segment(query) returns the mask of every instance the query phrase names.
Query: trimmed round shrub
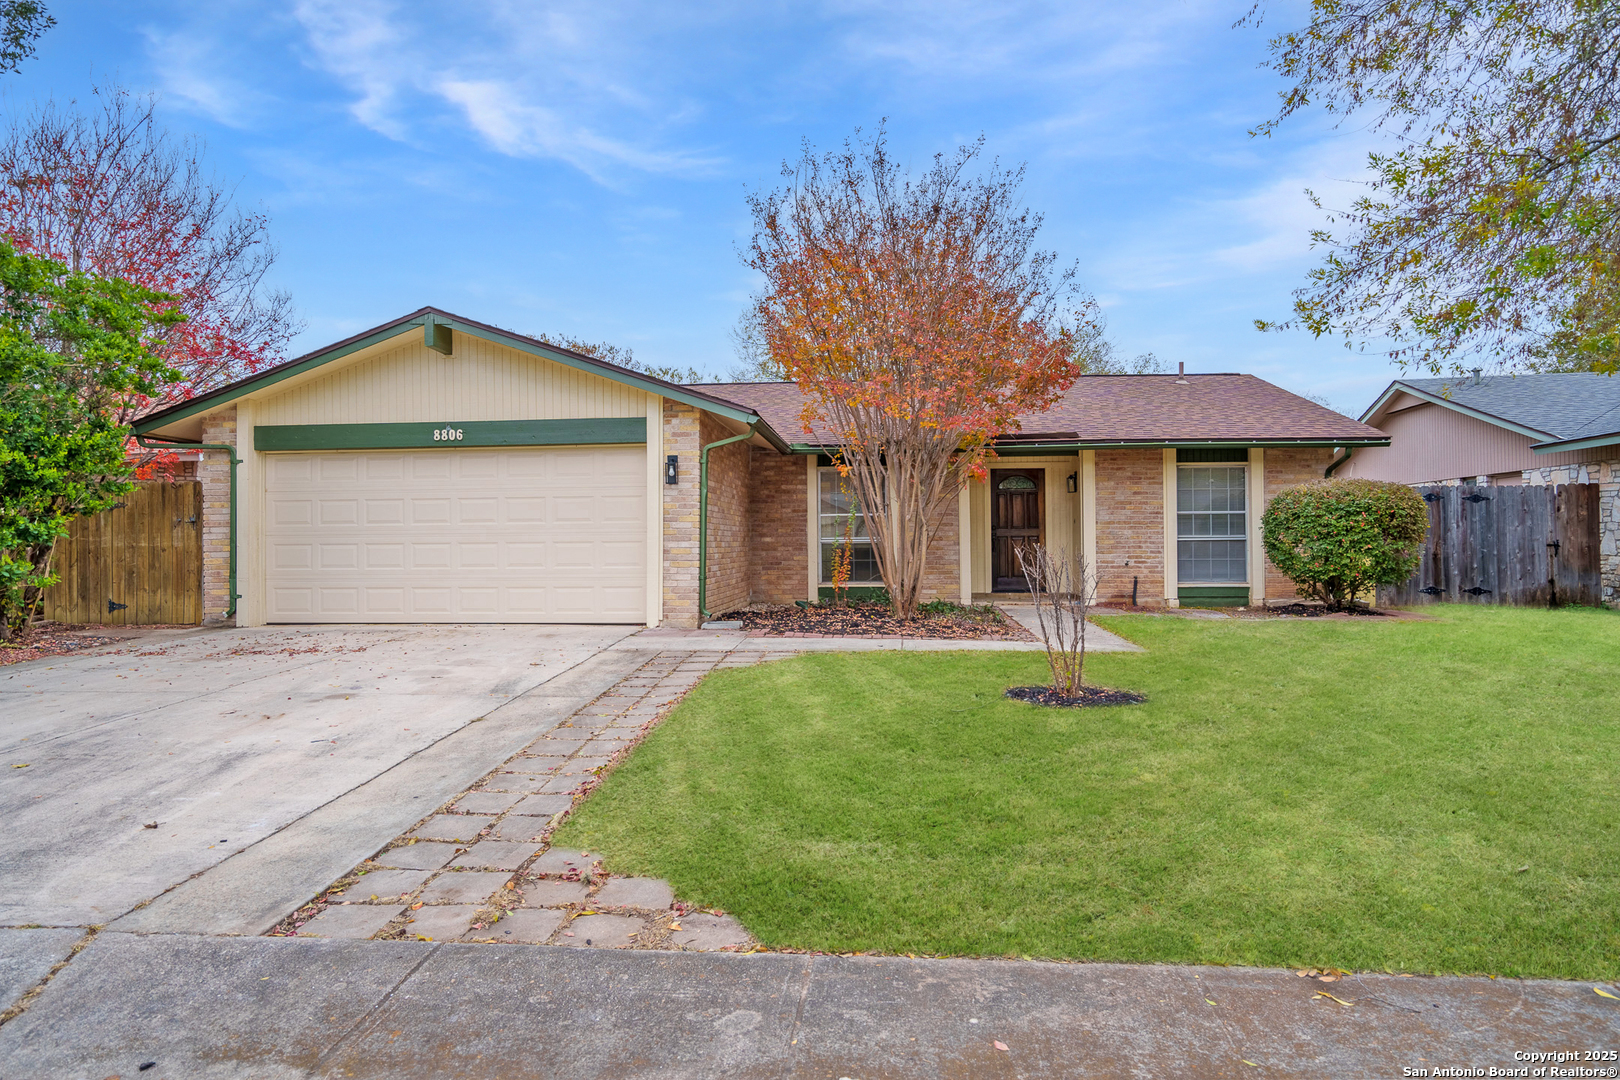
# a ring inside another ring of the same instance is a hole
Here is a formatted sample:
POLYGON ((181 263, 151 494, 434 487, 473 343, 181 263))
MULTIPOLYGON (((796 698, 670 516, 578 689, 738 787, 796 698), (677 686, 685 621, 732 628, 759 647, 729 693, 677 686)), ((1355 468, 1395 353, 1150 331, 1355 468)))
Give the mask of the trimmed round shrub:
POLYGON ((1429 516, 1422 497, 1414 489, 1397 483, 1359 479, 1328 479, 1312 481, 1285 489, 1272 498, 1262 518, 1264 548, 1273 565, 1295 582, 1300 596, 1319 599, 1335 610, 1342 610, 1366 589, 1403 582, 1417 569, 1429 516))

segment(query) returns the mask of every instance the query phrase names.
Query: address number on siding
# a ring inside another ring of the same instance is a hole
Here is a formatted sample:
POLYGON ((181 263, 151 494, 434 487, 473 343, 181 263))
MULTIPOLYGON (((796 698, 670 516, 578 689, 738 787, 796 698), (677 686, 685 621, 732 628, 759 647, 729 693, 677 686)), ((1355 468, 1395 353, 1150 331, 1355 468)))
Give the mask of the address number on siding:
POLYGON ((462 429, 458 428, 445 427, 433 430, 433 441, 461 441, 464 437, 464 433, 462 429))

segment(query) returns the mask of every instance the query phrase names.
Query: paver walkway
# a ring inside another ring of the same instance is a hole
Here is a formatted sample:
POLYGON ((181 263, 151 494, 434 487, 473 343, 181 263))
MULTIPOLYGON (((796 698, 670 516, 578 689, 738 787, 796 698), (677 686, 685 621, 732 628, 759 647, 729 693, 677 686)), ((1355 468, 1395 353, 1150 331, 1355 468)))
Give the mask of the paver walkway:
POLYGON ((640 736, 712 669, 745 666, 786 655, 780 651, 659 651, 603 693, 420 821, 268 931, 273 936, 461 941, 494 944, 552 943, 557 945, 647 949, 732 950, 751 946, 751 938, 735 919, 721 912, 696 911, 677 901, 664 881, 605 875, 598 854, 550 848, 548 839, 561 818, 598 785, 602 772, 624 757, 640 736))

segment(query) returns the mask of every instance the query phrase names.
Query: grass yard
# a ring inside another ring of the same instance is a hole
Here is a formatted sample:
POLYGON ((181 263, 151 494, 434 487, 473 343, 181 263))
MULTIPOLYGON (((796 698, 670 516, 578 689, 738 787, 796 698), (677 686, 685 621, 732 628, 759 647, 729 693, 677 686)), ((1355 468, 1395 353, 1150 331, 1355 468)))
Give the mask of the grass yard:
POLYGON ((1620 976, 1620 616, 1603 611, 1437 607, 1438 621, 1205 621, 1137 616, 1102 621, 1150 651, 1091 657, 1087 681, 1147 693, 1147 705, 1077 711, 1044 709, 1003 700, 1005 686, 1045 680, 1040 655, 996 652, 821 654, 712 674, 565 825, 557 842, 605 854, 609 870, 668 877, 681 898, 734 912, 765 945, 825 950, 1298 966, 1584 978, 1620 976))

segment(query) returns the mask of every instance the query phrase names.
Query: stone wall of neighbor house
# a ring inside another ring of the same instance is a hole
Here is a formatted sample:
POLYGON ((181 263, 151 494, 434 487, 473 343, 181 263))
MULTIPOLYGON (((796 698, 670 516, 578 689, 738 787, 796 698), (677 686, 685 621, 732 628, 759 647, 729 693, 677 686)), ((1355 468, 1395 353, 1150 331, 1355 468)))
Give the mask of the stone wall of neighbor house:
MULTIPOLYGON (((749 601, 750 561, 750 526, 749 515, 751 448, 745 441, 711 450, 709 459, 707 573, 708 578, 705 605, 713 616, 748 606, 749 601)), ((704 412, 700 424, 700 442, 703 446, 738 434, 704 412)))
MULTIPOLYGON (((231 472, 229 456, 223 451, 202 451, 202 458, 197 467, 197 475, 202 485, 202 612, 204 625, 223 625, 235 620, 226 614, 232 609, 229 575, 231 535, 230 520, 230 492, 231 472)), ((237 445, 237 408, 233 405, 205 415, 202 426, 202 443, 237 445)))
MULTIPOLYGON (((1267 448, 1264 453, 1265 498, 1268 503, 1275 494, 1284 489, 1309 480, 1322 479, 1325 470, 1335 457, 1331 448, 1267 448)), ((1299 598, 1295 583, 1274 566, 1268 558, 1266 562, 1266 596, 1269 601, 1290 601, 1299 598)))
POLYGON ((808 599, 807 508, 807 470, 804 456, 781 454, 770 448, 751 447, 749 471, 749 533, 752 541, 749 556, 749 604, 785 605, 800 599, 808 599))
POLYGON ((1098 602, 1105 604, 1130 603, 1133 577, 1137 580, 1137 594, 1141 606, 1164 604, 1164 459, 1162 449, 1096 449, 1096 564, 1098 602))
POLYGON ((665 398, 663 406, 663 456, 678 455, 678 484, 663 486, 663 584, 663 624, 675 627, 692 628, 697 626, 698 504, 699 410, 665 398))
POLYGON ((1620 460, 1596 460, 1574 465, 1564 465, 1525 470, 1522 483, 1544 485, 1579 483, 1597 484, 1599 488, 1599 530, 1602 601, 1606 607, 1620 607, 1620 460))

